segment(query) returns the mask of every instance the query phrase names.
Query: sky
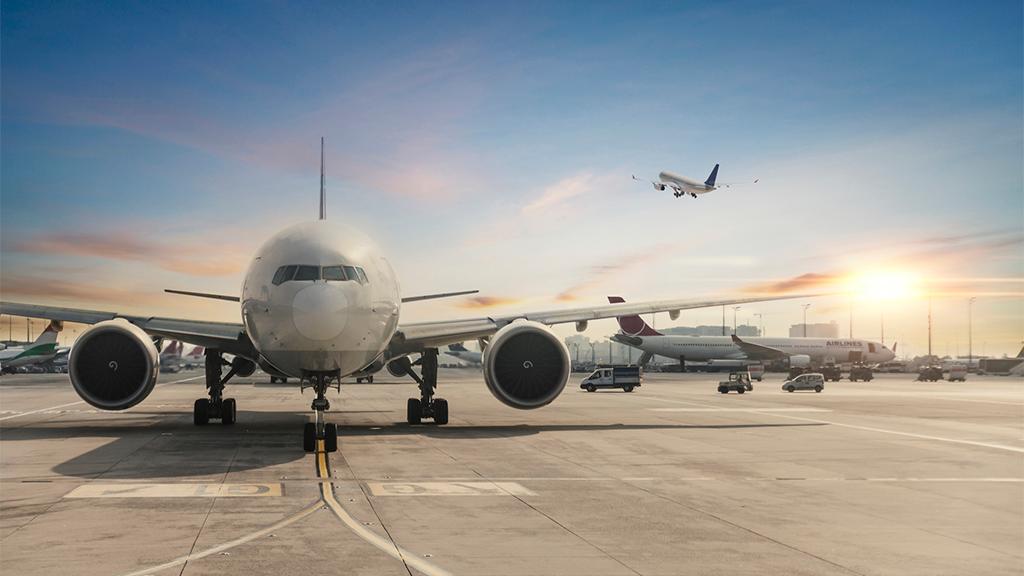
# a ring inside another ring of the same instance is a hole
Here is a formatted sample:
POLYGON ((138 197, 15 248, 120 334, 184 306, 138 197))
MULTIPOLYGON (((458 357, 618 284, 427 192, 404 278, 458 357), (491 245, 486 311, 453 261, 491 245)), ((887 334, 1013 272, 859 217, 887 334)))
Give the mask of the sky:
MULTIPOLYGON (((741 296, 855 286, 855 294, 809 300, 808 322, 838 321, 843 334, 866 338, 885 337, 913 355, 926 352, 929 295, 935 353, 966 354, 970 297, 975 354, 1015 354, 1024 339, 1024 66, 1021 2, 840 2, 472 3, 306 2, 50 3, 4 1, 0 42, 0 291, 6 300, 189 318, 240 319, 236 305, 163 294, 165 288, 237 294, 250 256, 264 240, 286 225, 316 217, 320 136, 325 136, 329 222, 362 230, 377 240, 401 277, 403 295, 478 288, 482 297, 410 304, 402 308, 403 322, 599 304, 611 293, 633 300, 741 296), (631 177, 653 179, 664 169, 702 179, 720 162, 719 181, 738 184, 698 198, 675 198, 631 177)), ((768 335, 781 336, 802 319, 802 300, 747 305, 736 312, 738 323, 764 324, 768 335)), ((676 322, 660 314, 657 326, 721 323, 721 309, 684 312, 676 322)), ((614 321, 593 322, 586 335, 599 338, 616 330, 614 321)))

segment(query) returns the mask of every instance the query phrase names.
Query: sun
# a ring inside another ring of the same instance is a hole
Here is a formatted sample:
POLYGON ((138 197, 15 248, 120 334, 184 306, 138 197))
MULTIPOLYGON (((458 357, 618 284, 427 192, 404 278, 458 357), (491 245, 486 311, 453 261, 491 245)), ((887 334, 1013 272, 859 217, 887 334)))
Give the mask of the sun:
POLYGON ((853 294, 865 299, 878 300, 895 300, 912 298, 918 294, 918 279, 915 275, 908 272, 896 271, 884 271, 861 274, 851 277, 848 283, 850 290, 853 294))

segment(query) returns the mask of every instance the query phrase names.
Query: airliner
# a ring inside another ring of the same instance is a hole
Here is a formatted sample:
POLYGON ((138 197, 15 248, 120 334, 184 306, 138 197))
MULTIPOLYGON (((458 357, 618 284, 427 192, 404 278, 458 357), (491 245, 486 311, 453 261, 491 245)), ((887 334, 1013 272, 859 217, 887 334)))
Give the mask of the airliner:
MULTIPOLYGON (((720 360, 759 361, 785 359, 793 367, 849 362, 881 363, 893 360, 895 352, 879 342, 857 339, 825 338, 740 338, 736 335, 719 337, 710 336, 665 335, 652 328, 638 315, 626 315, 617 318, 621 330, 611 339, 642 351, 646 355, 658 355, 683 362, 720 360)), ((619 296, 609 296, 608 301, 613 304, 620 304, 625 301, 619 296)))
POLYGON ((486 343, 482 358, 485 385, 496 399, 515 409, 536 409, 553 402, 563 391, 572 369, 567 348, 548 326, 571 322, 582 332, 591 320, 648 313, 741 304, 767 300, 763 298, 692 299, 605 305, 430 322, 400 323, 401 304, 465 294, 473 291, 451 292, 403 297, 393 265, 370 238, 344 223, 327 221, 322 142, 319 219, 288 226, 265 241, 250 261, 238 295, 174 290, 166 292, 238 303, 241 323, 157 317, 0 301, 0 314, 92 324, 78 339, 70 354, 68 370, 72 387, 88 404, 107 411, 125 410, 143 401, 153 390, 158 377, 160 357, 154 339, 174 339, 204 347, 206 395, 193 402, 193 424, 206 425, 213 419, 229 425, 236 421, 236 400, 224 396, 226 386, 234 376, 249 377, 259 366, 273 376, 299 378, 300 390, 311 388, 313 419, 303 429, 303 449, 313 452, 321 440, 325 451, 337 450, 337 426, 324 418, 330 407, 327 391, 340 388, 342 377, 374 373, 385 367, 393 373, 406 375, 418 383, 420 395, 407 401, 406 415, 409 425, 429 419, 440 425, 449 422, 448 402, 436 396, 438 347, 476 338, 486 343), (418 353, 415 365, 408 357, 418 353))
MULTIPOLYGON (((658 180, 650 182, 656 190, 663 191, 667 188, 672 188, 674 197, 678 198, 688 194, 694 198, 699 194, 704 194, 720 188, 732 186, 728 184, 716 183, 720 164, 716 164, 708 177, 703 183, 668 171, 659 172, 658 180)), ((634 175, 633 180, 645 181, 634 175)), ((755 179, 754 183, 759 182, 755 179)))
POLYGON ((44 363, 55 358, 59 351, 57 347, 57 336, 62 327, 59 322, 51 322, 33 343, 17 346, 8 346, 0 351, 0 373, 13 372, 15 368, 44 363))

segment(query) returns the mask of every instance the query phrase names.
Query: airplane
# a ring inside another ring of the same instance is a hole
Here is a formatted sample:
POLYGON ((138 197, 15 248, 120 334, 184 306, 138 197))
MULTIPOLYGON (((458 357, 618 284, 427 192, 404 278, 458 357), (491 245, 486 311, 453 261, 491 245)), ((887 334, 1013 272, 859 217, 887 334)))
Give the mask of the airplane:
POLYGON ((160 365, 160 370, 164 372, 175 373, 180 372, 182 368, 182 356, 183 344, 176 340, 169 343, 161 354, 159 359, 160 365))
POLYGON ((703 300, 672 300, 517 313, 465 319, 406 323, 399 321, 402 304, 477 292, 465 291, 402 297, 397 272, 371 239, 346 223, 327 220, 324 178, 322 139, 319 218, 288 226, 265 241, 250 261, 238 296, 170 289, 165 292, 238 303, 241 323, 157 317, 0 301, 0 314, 91 324, 79 337, 69 357, 68 373, 73 388, 86 402, 102 410, 120 411, 139 404, 154 390, 161 361, 153 339, 174 339, 205 347, 205 383, 208 394, 193 403, 193 423, 199 427, 215 419, 228 426, 236 421, 236 401, 223 395, 232 377, 250 377, 258 366, 269 373, 300 379, 300 390, 312 388, 314 420, 303 427, 304 450, 337 450, 337 424, 326 422, 329 389, 340 389, 342 378, 387 369, 393 373, 407 375, 419 384, 420 397, 407 400, 406 415, 409 425, 430 419, 439 426, 449 422, 448 401, 436 396, 438 347, 477 338, 487 342, 482 358, 485 385, 498 400, 515 409, 537 409, 554 401, 564 389, 571 370, 568 349, 548 326, 572 322, 582 332, 591 320, 665 311, 677 314, 681 310, 758 302, 767 298, 715 298, 703 300), (415 365, 408 357, 418 353, 415 365))
MULTIPOLYGON (((786 359, 792 367, 848 362, 882 363, 895 359, 895 344, 892 350, 879 342, 857 339, 825 338, 741 338, 735 335, 727 336, 709 336, 665 335, 652 328, 638 315, 626 315, 617 318, 621 330, 611 339, 642 351, 641 364, 656 355, 679 360, 683 363, 688 360, 703 361, 742 361, 757 362, 769 360, 786 359)), ((617 296, 608 296, 609 303, 623 303, 624 299, 617 296)))
POLYGON ((448 350, 443 353, 454 357, 471 364, 480 366, 482 358, 482 353, 480 352, 471 351, 465 348, 464 343, 459 343, 448 345, 448 350))
POLYGON ((13 372, 15 368, 44 363, 53 359, 58 355, 57 336, 62 327, 60 321, 51 321, 35 341, 29 344, 7 346, 0 351, 0 373, 8 373, 13 372))
MULTIPOLYGON (((702 183, 680 175, 667 171, 660 172, 657 181, 650 181, 656 190, 663 191, 667 188, 672 188, 674 196, 678 198, 688 194, 694 198, 699 194, 704 194, 718 189, 731 187, 731 184, 716 183, 720 164, 716 164, 707 179, 702 183)), ((641 181, 645 180, 633 175, 634 180, 641 181)), ((754 180, 755 184, 759 180, 754 180)))
POLYGON ((204 364, 205 360, 204 353, 205 348, 202 346, 196 346, 187 354, 182 357, 183 362, 185 369, 192 369, 204 364))

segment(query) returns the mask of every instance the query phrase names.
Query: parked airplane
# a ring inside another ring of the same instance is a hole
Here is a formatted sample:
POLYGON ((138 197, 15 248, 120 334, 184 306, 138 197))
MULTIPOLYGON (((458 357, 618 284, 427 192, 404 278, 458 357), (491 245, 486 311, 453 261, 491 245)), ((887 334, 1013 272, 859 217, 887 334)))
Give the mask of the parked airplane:
POLYGON ((183 364, 186 369, 192 369, 202 365, 205 363, 205 353, 204 355, 205 348, 202 346, 195 346, 188 354, 183 356, 182 359, 183 364))
MULTIPOLYGON (((650 181, 656 190, 663 191, 667 188, 671 188, 676 199, 687 194, 695 198, 700 194, 704 194, 720 188, 732 186, 728 184, 716 183, 719 166, 717 163, 704 183, 667 171, 662 171, 659 175, 657 181, 650 181)), ((634 175, 633 180, 645 181, 634 175)), ((754 180, 755 184, 759 180, 754 180)))
POLYGON ((62 327, 60 321, 52 321, 33 343, 17 346, 8 346, 0 351, 0 372, 8 373, 19 367, 44 363, 55 358, 58 354, 57 341, 57 336, 62 327))
POLYGON ((160 355, 159 362, 161 372, 175 373, 180 372, 182 368, 182 356, 183 344, 179 341, 175 340, 170 342, 160 355))
POLYGON ((464 343, 459 343, 448 345, 448 350, 444 352, 444 353, 474 365, 480 365, 482 360, 482 352, 471 351, 465 348, 464 343))
POLYGON ((69 376, 74 389, 86 402, 104 410, 123 410, 138 404, 150 394, 158 377, 160 360, 153 338, 171 338, 206 347, 206 396, 195 401, 193 410, 194 424, 205 425, 212 418, 231 425, 236 417, 236 400, 224 397, 225 386, 233 376, 249 376, 260 366, 270 374, 300 378, 302 388, 312 388, 315 419, 304 427, 303 444, 307 451, 315 450, 320 439, 326 451, 337 450, 337 425, 325 422, 328 389, 340 387, 342 377, 375 372, 386 366, 419 382, 420 396, 407 401, 407 421, 413 425, 432 418, 435 424, 448 423, 448 402, 436 396, 438 347, 471 339, 489 339, 482 358, 485 384, 497 400, 517 409, 535 409, 549 404, 563 391, 570 374, 569 354, 562 340, 551 331, 550 324, 575 323, 578 331, 586 330, 588 321, 602 318, 756 302, 766 298, 733 298, 617 304, 456 320, 400 324, 401 303, 458 295, 466 292, 401 297, 396 272, 370 239, 345 224, 327 221, 322 149, 319 219, 290 226, 268 239, 256 252, 245 274, 240 296, 178 291, 171 292, 240 303, 241 323, 163 318, 0 301, 0 313, 92 324, 78 339, 69 359, 69 376), (417 372, 407 356, 420 353, 417 372), (223 355, 234 355, 229 363, 223 355))
MULTIPOLYGON (((733 361, 760 361, 786 359, 793 366, 821 365, 830 362, 855 362, 878 363, 891 361, 896 353, 880 343, 861 339, 797 338, 772 338, 758 337, 741 339, 737 336, 709 336, 665 335, 652 328, 638 315, 618 316, 620 331, 612 339, 640 350, 646 355, 659 355, 683 362, 716 360, 733 361)), ((616 296, 608 296, 609 303, 624 303, 623 298, 616 296)))

